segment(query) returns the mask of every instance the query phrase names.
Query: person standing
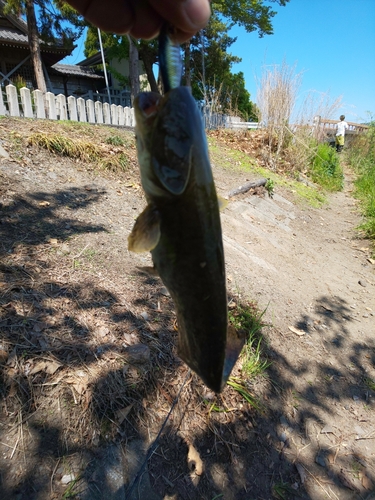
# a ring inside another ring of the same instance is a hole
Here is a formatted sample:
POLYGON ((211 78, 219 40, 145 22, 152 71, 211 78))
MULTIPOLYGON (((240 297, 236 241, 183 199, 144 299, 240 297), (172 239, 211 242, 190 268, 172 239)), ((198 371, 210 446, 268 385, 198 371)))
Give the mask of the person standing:
POLYGON ((336 145, 336 151, 340 153, 342 150, 344 146, 345 140, 345 132, 347 128, 348 130, 348 124, 345 120, 345 116, 341 114, 340 119, 340 123, 339 121, 336 125, 336 131, 337 129, 335 141, 336 145))

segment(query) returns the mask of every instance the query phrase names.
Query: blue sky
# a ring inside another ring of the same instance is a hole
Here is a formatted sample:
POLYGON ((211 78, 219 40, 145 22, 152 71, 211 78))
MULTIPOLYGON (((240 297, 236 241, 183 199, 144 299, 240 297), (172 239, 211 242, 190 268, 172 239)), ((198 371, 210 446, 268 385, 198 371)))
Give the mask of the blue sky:
MULTIPOLYGON (((297 105, 301 105, 305 97, 313 93, 317 96, 328 93, 332 102, 342 95, 342 104, 336 115, 345 114, 348 121, 363 122, 369 121, 369 111, 375 119, 375 0, 291 0, 285 7, 280 7, 276 4, 270 4, 277 13, 273 20, 274 34, 260 38, 255 32, 247 33, 243 28, 234 27, 231 32, 231 36, 238 36, 237 40, 230 49, 231 53, 242 58, 242 62, 233 66, 233 72, 242 71, 252 100, 256 102, 257 82, 261 76, 263 68, 270 68, 275 65, 280 65, 285 61, 288 66, 295 66, 296 73, 302 73, 302 78, 297 105)), ((61 62, 73 65, 83 59, 83 39, 79 39, 73 55, 61 62)))
POLYGON ((242 58, 242 62, 233 66, 234 72, 241 71, 245 74, 246 87, 251 92, 252 101, 256 99, 257 84, 255 76, 261 77, 263 66, 281 65, 284 59, 289 66, 296 64, 296 73, 302 72, 302 84, 300 88, 300 101, 311 91, 329 93, 332 101, 342 95, 342 105, 338 110, 338 114, 345 113, 347 121, 360 122, 369 120, 368 110, 375 117, 375 0, 291 0, 285 7, 273 6, 277 13, 273 20, 274 34, 260 39, 256 33, 247 33, 241 28, 234 28, 230 35, 239 37, 231 49, 232 53, 242 58))

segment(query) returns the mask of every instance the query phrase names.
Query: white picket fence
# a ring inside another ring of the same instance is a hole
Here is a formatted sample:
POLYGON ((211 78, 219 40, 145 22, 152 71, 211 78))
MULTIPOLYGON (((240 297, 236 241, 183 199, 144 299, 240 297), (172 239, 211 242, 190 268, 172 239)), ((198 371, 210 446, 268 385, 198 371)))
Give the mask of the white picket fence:
POLYGON ((45 95, 39 90, 35 90, 31 92, 28 88, 21 88, 19 97, 16 86, 10 84, 5 87, 6 97, 4 100, 2 88, 0 91, 0 115, 9 115, 15 117, 20 117, 57 120, 68 120, 91 123, 131 127, 135 125, 134 109, 120 105, 97 102, 71 96, 67 97, 62 94, 56 95, 48 91, 45 95))

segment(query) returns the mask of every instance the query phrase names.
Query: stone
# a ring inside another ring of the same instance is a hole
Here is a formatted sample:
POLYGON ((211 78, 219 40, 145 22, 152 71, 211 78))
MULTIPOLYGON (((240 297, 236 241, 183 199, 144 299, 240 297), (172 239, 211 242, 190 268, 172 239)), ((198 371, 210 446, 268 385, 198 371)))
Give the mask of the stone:
POLYGON ((148 346, 144 344, 137 344, 135 345, 129 346, 125 348, 125 353, 127 357, 127 361, 130 363, 139 364, 147 363, 150 359, 150 350, 148 346))

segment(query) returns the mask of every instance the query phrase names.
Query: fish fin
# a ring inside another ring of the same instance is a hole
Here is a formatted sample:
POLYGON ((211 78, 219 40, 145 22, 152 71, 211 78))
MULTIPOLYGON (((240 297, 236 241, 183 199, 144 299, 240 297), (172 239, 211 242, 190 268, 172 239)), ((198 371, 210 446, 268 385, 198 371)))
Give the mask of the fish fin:
POLYGON ((137 269, 142 272, 150 276, 157 277, 159 277, 159 274, 155 266, 154 267, 148 266, 137 266, 137 269))
POLYGON ((163 159, 164 161, 160 162, 153 156, 153 166, 158 178, 165 188, 171 193, 178 196, 184 192, 190 176, 191 154, 191 149, 188 151, 183 151, 184 145, 180 148, 181 145, 177 145, 177 140, 172 142, 170 137, 168 143, 175 142, 174 148, 170 143, 167 154, 168 158, 163 159))
POLYGON ((219 210, 222 211, 228 206, 229 201, 223 197, 219 196, 218 197, 218 202, 219 210))
POLYGON ((138 216, 131 233, 128 237, 128 250, 139 253, 150 251, 156 247, 160 239, 160 215, 153 205, 148 205, 144 211, 138 216))
POLYGON ((238 331, 230 324, 227 331, 227 339, 225 357, 223 372, 222 383, 222 387, 224 387, 237 360, 240 354, 245 343, 246 338, 246 334, 242 331, 238 331))

